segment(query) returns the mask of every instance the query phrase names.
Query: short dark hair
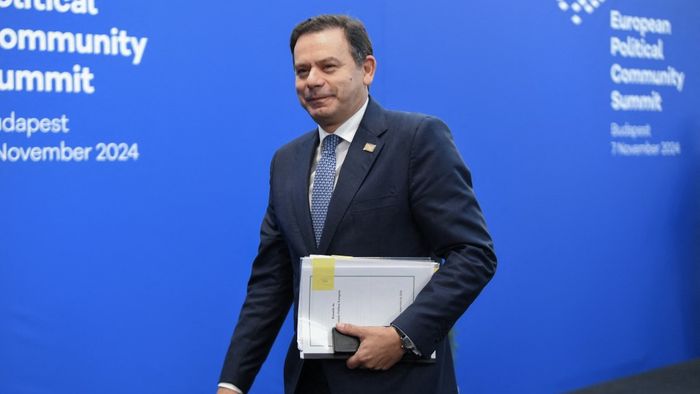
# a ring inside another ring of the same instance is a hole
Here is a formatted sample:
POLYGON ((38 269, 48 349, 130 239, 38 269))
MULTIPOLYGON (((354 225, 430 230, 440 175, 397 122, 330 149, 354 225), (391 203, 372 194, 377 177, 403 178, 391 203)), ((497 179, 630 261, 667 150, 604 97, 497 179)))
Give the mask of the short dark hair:
POLYGON ((343 29, 346 38, 349 44, 352 57, 358 66, 362 65, 368 55, 373 55, 372 45, 367 32, 363 23, 359 20, 346 15, 337 15, 325 14, 310 18, 300 23, 293 29, 290 40, 290 49, 294 57, 294 49, 297 41, 302 35, 337 28, 343 29))

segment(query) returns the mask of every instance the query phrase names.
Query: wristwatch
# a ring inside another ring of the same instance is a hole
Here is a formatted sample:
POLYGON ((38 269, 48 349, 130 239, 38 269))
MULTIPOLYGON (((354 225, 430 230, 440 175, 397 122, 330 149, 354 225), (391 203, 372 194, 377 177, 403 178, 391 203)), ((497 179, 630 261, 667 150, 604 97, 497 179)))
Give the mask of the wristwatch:
POLYGON ((399 336, 401 343, 401 347, 407 353, 415 355, 419 357, 422 355, 418 350, 413 342, 401 329, 396 326, 392 324, 391 327, 395 329, 399 336))

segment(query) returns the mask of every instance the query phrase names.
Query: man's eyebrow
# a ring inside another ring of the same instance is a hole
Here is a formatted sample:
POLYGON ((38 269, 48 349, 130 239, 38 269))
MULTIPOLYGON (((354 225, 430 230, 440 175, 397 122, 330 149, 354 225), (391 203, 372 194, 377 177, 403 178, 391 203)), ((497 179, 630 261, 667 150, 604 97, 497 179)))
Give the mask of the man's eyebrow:
POLYGON ((319 63, 340 62, 341 61, 337 58, 331 56, 320 60, 319 63))
MULTIPOLYGON (((319 60, 314 63, 319 63, 321 64, 334 62, 337 63, 341 63, 340 59, 339 59, 335 57, 331 56, 319 60)), ((297 68, 302 66, 306 66, 310 64, 310 62, 295 62, 294 67, 297 68)))

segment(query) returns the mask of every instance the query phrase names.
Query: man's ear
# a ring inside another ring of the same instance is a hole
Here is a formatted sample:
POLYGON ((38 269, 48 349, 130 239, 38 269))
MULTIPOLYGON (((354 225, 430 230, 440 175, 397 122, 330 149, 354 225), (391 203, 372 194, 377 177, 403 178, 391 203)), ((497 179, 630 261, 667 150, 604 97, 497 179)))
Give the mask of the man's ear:
POLYGON ((367 55, 362 65, 363 71, 363 81, 364 85, 368 86, 372 83, 376 69, 377 64, 376 59, 373 55, 367 55))

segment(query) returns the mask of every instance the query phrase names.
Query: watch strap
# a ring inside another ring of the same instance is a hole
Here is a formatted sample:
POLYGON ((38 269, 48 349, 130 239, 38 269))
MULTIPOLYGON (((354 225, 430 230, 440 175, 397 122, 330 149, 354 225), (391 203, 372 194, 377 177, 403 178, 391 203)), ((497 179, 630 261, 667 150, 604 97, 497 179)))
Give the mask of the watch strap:
POLYGON ((421 357, 421 354, 413 342, 400 328, 393 324, 389 325, 395 329, 399 336, 401 343, 401 345, 405 352, 421 357))

